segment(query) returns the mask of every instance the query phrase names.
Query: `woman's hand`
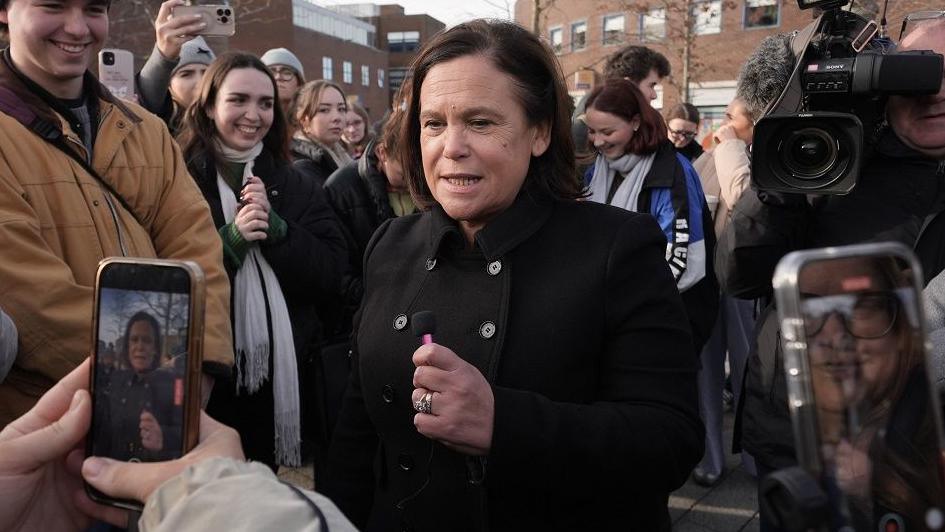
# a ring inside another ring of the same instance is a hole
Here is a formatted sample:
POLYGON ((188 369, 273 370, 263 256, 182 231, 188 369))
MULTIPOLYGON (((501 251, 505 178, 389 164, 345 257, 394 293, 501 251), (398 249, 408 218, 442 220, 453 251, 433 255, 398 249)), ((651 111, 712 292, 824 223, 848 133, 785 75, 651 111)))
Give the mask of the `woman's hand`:
POLYGON ((872 475, 872 464, 868 454, 868 447, 872 437, 861 438, 853 444, 844 439, 836 446, 835 465, 838 484, 845 493, 860 498, 867 498, 870 494, 870 486, 872 475))
POLYGON ((141 412, 139 425, 140 437, 142 445, 145 449, 156 452, 163 450, 163 433, 160 425, 152 413, 145 410, 141 412))
POLYGON ((206 27, 206 23, 202 21, 202 15, 193 15, 186 17, 180 16, 174 17, 172 12, 175 7, 185 5, 184 0, 167 0, 161 4, 155 23, 156 46, 161 54, 165 59, 174 61, 179 59, 181 49, 183 44, 194 37, 201 30, 206 27))
POLYGON ((727 140, 733 140, 738 138, 735 132, 735 128, 730 124, 724 124, 712 135, 716 143, 719 144, 727 140))
MULTIPOLYGON (((212 419, 205 412, 201 412, 199 445, 180 459, 163 462, 141 463, 122 462, 100 457, 91 457, 85 460, 81 467, 81 474, 89 484, 108 496, 145 502, 159 486, 182 471, 189 466, 207 459, 217 457, 228 457, 240 460, 244 458, 239 436, 235 430, 212 419)), ((120 526, 126 526, 126 516, 101 511, 109 508, 95 505, 87 499, 83 501, 77 500, 78 506, 92 517, 120 526)))
POLYGON ((267 238, 268 222, 268 212, 261 205, 254 203, 249 203, 240 207, 234 220, 236 226, 244 240, 249 242, 263 240, 267 238))
POLYGON ((125 515, 124 511, 95 504, 85 495, 78 471, 84 446, 83 441, 90 424, 91 403, 87 388, 89 380, 89 362, 86 360, 45 394, 29 412, 9 424, 0 434, 0 530, 84 530, 90 523, 83 510, 88 509, 117 522, 125 515))
POLYGON ((417 368, 414 374, 413 383, 416 388, 413 392, 412 399, 415 404, 428 392, 433 392, 431 414, 416 413, 414 423, 420 433, 435 440, 460 453, 477 456, 486 455, 490 451, 493 432, 494 414, 494 396, 490 385, 478 369, 463 360, 451 350, 435 343, 419 347, 413 355, 413 361, 417 368))
POLYGON ((241 203, 246 204, 253 204, 260 205, 268 213, 271 208, 266 192, 264 184, 260 178, 255 176, 250 176, 248 179, 241 192, 241 203))

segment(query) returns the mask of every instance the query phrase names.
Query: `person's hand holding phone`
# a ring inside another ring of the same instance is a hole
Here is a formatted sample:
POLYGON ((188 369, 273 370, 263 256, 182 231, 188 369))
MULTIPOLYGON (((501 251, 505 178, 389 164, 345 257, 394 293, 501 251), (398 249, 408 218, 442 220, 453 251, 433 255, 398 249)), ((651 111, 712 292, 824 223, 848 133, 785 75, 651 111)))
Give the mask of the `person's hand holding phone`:
POLYGON ((90 523, 89 512, 111 522, 116 522, 126 515, 124 511, 94 503, 85 494, 79 474, 82 462, 84 444, 83 440, 89 428, 91 415, 91 404, 88 389, 90 361, 86 360, 45 394, 28 413, 9 424, 0 434, 0 502, 0 530, 60 530, 85 529, 90 523))
POLYGON ((174 16, 173 11, 175 7, 186 5, 184 0, 167 0, 161 4, 155 23, 156 46, 163 57, 169 60, 178 60, 183 44, 197 35, 207 26, 201 15, 189 15, 174 16))
POLYGON ((163 432, 161 427, 154 415, 150 412, 145 410, 141 413, 139 426, 141 443, 144 448, 150 451, 157 452, 163 450, 163 432))
POLYGON ((724 124, 717 130, 713 133, 713 138, 716 144, 719 144, 726 140, 733 140, 738 138, 735 132, 735 128, 730 124, 724 124))
MULTIPOLYGON (((245 459, 238 434, 235 430, 212 419, 205 412, 201 411, 199 444, 191 451, 179 459, 165 462, 135 463, 96 457, 87 458, 81 467, 81 474, 90 485, 108 496, 119 499, 128 499, 146 502, 153 492, 164 482, 177 475, 189 466, 214 457, 227 457, 239 460, 245 459)), ((128 523, 126 514, 106 511, 115 509, 95 504, 86 498, 80 506, 82 510, 96 518, 118 526, 124 526, 128 523)))

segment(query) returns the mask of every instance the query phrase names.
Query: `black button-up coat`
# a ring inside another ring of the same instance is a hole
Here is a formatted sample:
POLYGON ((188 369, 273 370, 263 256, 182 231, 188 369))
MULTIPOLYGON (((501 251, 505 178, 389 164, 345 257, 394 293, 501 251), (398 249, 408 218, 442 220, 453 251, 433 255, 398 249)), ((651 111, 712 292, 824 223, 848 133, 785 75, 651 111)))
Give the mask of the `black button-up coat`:
POLYGON ((667 494, 682 483, 702 454, 703 432, 697 411, 696 370, 686 315, 664 258, 665 238, 652 217, 593 203, 540 200, 523 191, 513 205, 479 232, 470 250, 456 224, 440 209, 389 221, 379 228, 365 254, 365 297, 356 325, 353 376, 332 445, 329 478, 318 484, 358 526, 371 530, 655 530, 668 527, 667 494), (408 323, 415 311, 432 310, 438 319, 434 339, 477 367, 491 383, 495 399, 495 418, 491 451, 485 458, 467 458, 419 434, 413 424, 411 356, 419 344, 408 323))

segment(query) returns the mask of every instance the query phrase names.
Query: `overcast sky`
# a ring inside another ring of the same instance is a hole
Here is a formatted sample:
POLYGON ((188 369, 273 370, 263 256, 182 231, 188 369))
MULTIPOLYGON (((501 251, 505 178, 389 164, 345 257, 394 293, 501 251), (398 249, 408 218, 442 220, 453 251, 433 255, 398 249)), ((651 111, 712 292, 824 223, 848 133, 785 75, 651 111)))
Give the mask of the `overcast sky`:
MULTIPOLYGON (((440 20, 449 26, 471 19, 484 17, 505 19, 514 17, 514 0, 381 0, 373 3, 382 4, 399 4, 404 6, 406 14, 417 14, 426 13, 440 20)), ((316 4, 331 5, 357 3, 357 0, 316 0, 316 4)))

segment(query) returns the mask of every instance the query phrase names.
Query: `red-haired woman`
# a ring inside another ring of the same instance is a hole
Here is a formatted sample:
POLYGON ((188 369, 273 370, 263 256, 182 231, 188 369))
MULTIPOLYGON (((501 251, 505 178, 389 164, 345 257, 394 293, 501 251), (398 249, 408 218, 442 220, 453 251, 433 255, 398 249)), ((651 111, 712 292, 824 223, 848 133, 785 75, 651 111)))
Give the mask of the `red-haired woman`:
POLYGON ((686 306, 693 332, 694 351, 698 354, 711 333, 718 309, 718 287, 712 266, 715 239, 711 219, 698 176, 686 158, 676 153, 673 144, 668 141, 666 127, 661 116, 650 105, 635 84, 626 80, 613 80, 597 88, 588 96, 585 119, 588 129, 588 145, 598 153, 587 173, 589 199, 637 212, 651 214, 656 218, 667 239, 666 257, 686 306))

